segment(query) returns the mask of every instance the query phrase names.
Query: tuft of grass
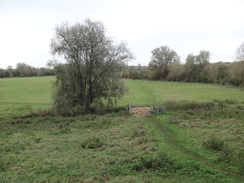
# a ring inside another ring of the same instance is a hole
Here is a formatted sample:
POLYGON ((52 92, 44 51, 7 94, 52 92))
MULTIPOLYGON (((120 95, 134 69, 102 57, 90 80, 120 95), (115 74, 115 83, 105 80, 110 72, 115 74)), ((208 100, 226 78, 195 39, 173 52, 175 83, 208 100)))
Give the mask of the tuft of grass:
POLYGON ((152 171, 159 170, 165 172, 174 172, 179 168, 173 160, 165 154, 162 153, 156 156, 151 156, 147 155, 139 157, 132 166, 131 169, 137 171, 143 171, 148 170, 152 171))
POLYGON ((174 124, 179 124, 181 121, 178 117, 174 116, 173 115, 170 119, 169 123, 174 124))
POLYGON ((226 99, 222 100, 218 99, 214 99, 213 102, 221 104, 236 104, 239 102, 237 100, 231 99, 226 99))
POLYGON ((208 149, 216 151, 219 151, 223 149, 224 145, 224 141, 221 139, 215 136, 211 136, 208 140, 203 142, 203 146, 207 148, 208 149))
POLYGON ((89 138, 84 140, 81 144, 82 147, 86 149, 93 149, 102 147, 103 143, 99 138, 92 137, 94 138, 89 138))
POLYGON ((4 160, 0 159, 0 172, 6 171, 7 167, 7 166, 4 160))

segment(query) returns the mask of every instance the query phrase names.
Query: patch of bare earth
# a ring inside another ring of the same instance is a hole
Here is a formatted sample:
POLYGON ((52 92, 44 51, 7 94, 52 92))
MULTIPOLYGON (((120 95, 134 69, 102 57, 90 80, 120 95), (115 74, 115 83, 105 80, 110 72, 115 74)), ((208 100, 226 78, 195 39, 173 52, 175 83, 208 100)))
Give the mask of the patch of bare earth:
POLYGON ((152 115, 151 112, 151 107, 132 107, 130 112, 132 113, 134 117, 148 117, 152 115))

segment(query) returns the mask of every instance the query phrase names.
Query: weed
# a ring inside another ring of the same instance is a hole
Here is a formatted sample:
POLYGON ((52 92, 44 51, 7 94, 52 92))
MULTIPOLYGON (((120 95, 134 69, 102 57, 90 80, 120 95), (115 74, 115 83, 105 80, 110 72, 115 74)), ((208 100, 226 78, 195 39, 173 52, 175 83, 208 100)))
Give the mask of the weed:
POLYGON ((7 165, 6 164, 1 158, 0 161, 0 172, 5 171, 7 169, 7 165))
POLYGON ((140 137, 145 136, 145 135, 147 131, 148 130, 144 127, 142 126, 139 126, 132 128, 132 136, 133 138, 138 137, 140 137))
POLYGON ((65 128, 61 127, 62 128, 59 133, 62 134, 66 134, 71 133, 71 129, 68 127, 63 127, 65 128))
POLYGON ((205 110, 209 111, 210 110, 213 108, 214 104, 210 102, 204 102, 188 101, 179 101, 181 102, 173 101, 166 101, 164 104, 168 109, 175 110, 205 110))
POLYGON ((244 105, 238 105, 237 108, 238 109, 244 110, 244 105))
POLYGON ((215 99, 212 101, 216 103, 229 104, 237 104, 238 102, 236 100, 232 99, 218 100, 220 99, 215 99))
POLYGON ((174 116, 173 115, 170 119, 169 123, 174 124, 179 124, 181 122, 179 118, 174 116))
POLYGON ((207 148, 208 149, 218 151, 222 150, 224 146, 224 141, 215 136, 211 136, 209 139, 209 140, 203 142, 203 146, 207 148))
POLYGON ((34 141, 36 143, 40 143, 40 142, 42 138, 38 137, 40 138, 35 138, 34 141))
POLYGON ((226 163, 230 165, 230 164, 235 166, 237 170, 240 175, 243 175, 244 171, 244 151, 242 150, 238 152, 236 152, 232 149, 229 147, 224 147, 219 153, 219 158, 218 160, 226 163))
POLYGON ((99 138, 96 138, 92 137, 94 138, 89 138, 85 140, 81 143, 81 146, 86 149, 93 149, 102 147, 103 143, 99 138))
POLYGON ((223 147, 221 151, 219 153, 219 159, 220 161, 231 162, 233 159, 233 154, 234 152, 230 147, 226 146, 227 147, 223 147))
POLYGON ((149 170, 153 170, 151 171, 158 170, 159 170, 167 172, 175 172, 176 170, 175 171, 176 166, 174 166, 175 164, 174 160, 162 153, 156 156, 150 156, 146 155, 141 157, 135 161, 135 162, 131 167, 132 170, 140 171, 149 170))

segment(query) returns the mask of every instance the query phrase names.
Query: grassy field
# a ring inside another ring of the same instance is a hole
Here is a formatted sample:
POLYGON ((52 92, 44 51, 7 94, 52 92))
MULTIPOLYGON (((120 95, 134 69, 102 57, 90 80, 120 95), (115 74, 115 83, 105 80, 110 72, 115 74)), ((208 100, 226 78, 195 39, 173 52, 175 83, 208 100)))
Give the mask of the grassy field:
POLYGON ((158 182, 200 182, 243 182, 244 166, 244 135, 243 126, 244 112, 244 88, 192 83, 182 83, 151 81, 124 80, 129 92, 117 105, 123 107, 130 103, 134 106, 150 106, 157 105, 166 107, 166 112, 146 118, 137 118, 133 117, 125 111, 101 115, 90 115, 71 117, 57 117, 49 115, 45 110, 51 108, 52 81, 54 81, 55 77, 35 77, 31 78, 22 78, 0 79, 0 182, 139 182, 151 183, 158 182))
POLYGON ((128 105, 129 102, 136 106, 144 106, 159 105, 166 101, 172 100, 177 101, 186 100, 191 101, 210 102, 214 100, 223 100, 230 99, 235 100, 240 102, 244 102, 244 89, 240 88, 228 87, 220 85, 216 85, 197 83, 192 83, 170 82, 153 81, 139 80, 125 80, 126 85, 129 89, 130 92, 123 99, 118 105, 128 105))
POLYGON ((52 93, 52 83, 55 78, 53 77, 29 77, 27 78, 12 78, 0 79, 0 117, 5 116, 22 115, 28 113, 32 110, 32 111, 43 109, 50 108, 52 103, 51 97, 52 93))

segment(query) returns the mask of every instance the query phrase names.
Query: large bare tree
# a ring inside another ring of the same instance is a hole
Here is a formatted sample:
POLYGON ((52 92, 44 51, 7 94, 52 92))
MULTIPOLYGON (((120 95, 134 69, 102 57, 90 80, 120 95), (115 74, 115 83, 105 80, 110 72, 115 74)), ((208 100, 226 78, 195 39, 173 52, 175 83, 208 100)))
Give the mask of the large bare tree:
POLYGON ((132 58, 132 54, 127 48, 125 43, 115 44, 113 40, 105 35, 105 29, 103 23, 86 19, 83 24, 78 23, 72 26, 70 26, 66 23, 56 27, 55 35, 51 42, 51 50, 53 54, 61 56, 66 60, 66 64, 60 64, 56 66, 57 79, 55 84, 56 88, 56 92, 54 96, 54 108, 57 113, 62 114, 78 112, 89 113, 95 112, 106 104, 112 106, 116 103, 117 99, 124 95, 126 90, 125 89, 122 81, 118 77, 119 72, 120 72, 125 64, 132 58))

